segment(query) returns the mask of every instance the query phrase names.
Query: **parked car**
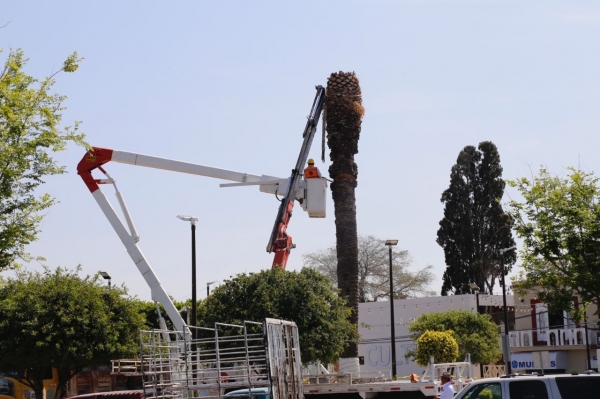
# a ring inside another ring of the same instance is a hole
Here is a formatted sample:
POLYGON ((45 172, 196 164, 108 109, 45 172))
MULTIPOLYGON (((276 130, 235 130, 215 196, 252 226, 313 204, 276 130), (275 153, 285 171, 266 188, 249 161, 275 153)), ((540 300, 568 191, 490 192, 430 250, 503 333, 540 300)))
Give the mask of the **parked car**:
POLYGON ((232 391, 226 394, 225 397, 231 397, 231 399, 269 399, 269 388, 254 388, 250 390, 248 389, 243 389, 232 391))
POLYGON ((600 374, 594 373, 577 374, 544 375, 516 375, 508 377, 482 379, 473 382, 456 395, 454 399, 577 399, 600 398, 600 374))

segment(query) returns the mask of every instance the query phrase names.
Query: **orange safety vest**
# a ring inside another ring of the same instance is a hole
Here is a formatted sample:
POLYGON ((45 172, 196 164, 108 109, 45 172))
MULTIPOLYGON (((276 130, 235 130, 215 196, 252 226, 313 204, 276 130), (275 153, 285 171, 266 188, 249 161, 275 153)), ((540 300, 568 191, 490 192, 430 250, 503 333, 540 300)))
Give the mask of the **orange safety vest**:
POLYGON ((304 173, 305 179, 314 178, 319 178, 320 176, 320 174, 318 168, 314 166, 309 166, 305 168, 304 173))

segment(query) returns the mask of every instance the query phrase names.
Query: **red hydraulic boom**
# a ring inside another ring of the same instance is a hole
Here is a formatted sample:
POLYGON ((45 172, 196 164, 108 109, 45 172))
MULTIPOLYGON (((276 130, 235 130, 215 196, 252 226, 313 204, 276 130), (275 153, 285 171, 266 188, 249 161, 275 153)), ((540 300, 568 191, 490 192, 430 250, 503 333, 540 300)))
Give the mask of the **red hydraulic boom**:
POLYGON ((285 194, 281 202, 271 235, 267 247, 267 252, 273 253, 274 251, 275 255, 272 267, 285 269, 290 252, 295 246, 292 241, 292 237, 287 234, 287 227, 291 218, 294 205, 294 200, 297 199, 302 203, 309 198, 297 198, 297 194, 303 174, 302 173, 307 161, 310 149, 324 105, 325 97, 325 89, 321 86, 316 86, 317 92, 303 134, 303 143, 294 169, 293 169, 286 188, 285 194))

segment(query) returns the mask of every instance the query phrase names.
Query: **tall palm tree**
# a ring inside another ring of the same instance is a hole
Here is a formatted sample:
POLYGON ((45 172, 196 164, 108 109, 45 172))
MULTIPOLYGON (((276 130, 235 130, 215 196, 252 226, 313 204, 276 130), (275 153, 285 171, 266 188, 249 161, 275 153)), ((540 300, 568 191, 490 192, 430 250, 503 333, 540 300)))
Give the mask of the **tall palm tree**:
MULTIPOLYGON (((329 169, 329 174, 333 181, 331 188, 334 205, 336 232, 337 266, 338 287, 352 309, 350 321, 358 328, 358 240, 357 231, 355 189, 357 185, 357 166, 354 160, 354 156, 358 151, 358 143, 364 111, 359 80, 354 72, 340 72, 332 73, 328 79, 326 91, 326 113, 325 117, 327 132, 327 140, 332 163, 329 169)), ((352 342, 344 351, 341 358, 357 358, 358 354, 357 342, 352 342)))

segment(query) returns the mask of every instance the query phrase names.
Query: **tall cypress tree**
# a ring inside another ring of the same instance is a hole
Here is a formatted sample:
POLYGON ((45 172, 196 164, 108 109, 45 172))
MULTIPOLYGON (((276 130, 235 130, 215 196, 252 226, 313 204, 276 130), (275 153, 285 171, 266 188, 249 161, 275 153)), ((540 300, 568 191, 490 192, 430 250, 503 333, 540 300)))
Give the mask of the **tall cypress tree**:
MULTIPOLYGON (((500 157, 496 147, 491 141, 480 142, 478 148, 467 146, 459 153, 456 164, 452 167, 449 188, 442 193, 441 202, 445 203, 444 217, 440 222, 440 227, 437 233, 437 243, 444 248, 446 267, 443 277, 442 295, 470 293, 469 283, 476 283, 482 293, 492 293, 497 278, 501 277, 502 271, 500 249, 515 245, 512 235, 512 220, 503 210, 501 203, 505 185, 500 164, 500 157)), ((503 255, 507 273, 516 261, 516 251, 508 251, 503 255)))

